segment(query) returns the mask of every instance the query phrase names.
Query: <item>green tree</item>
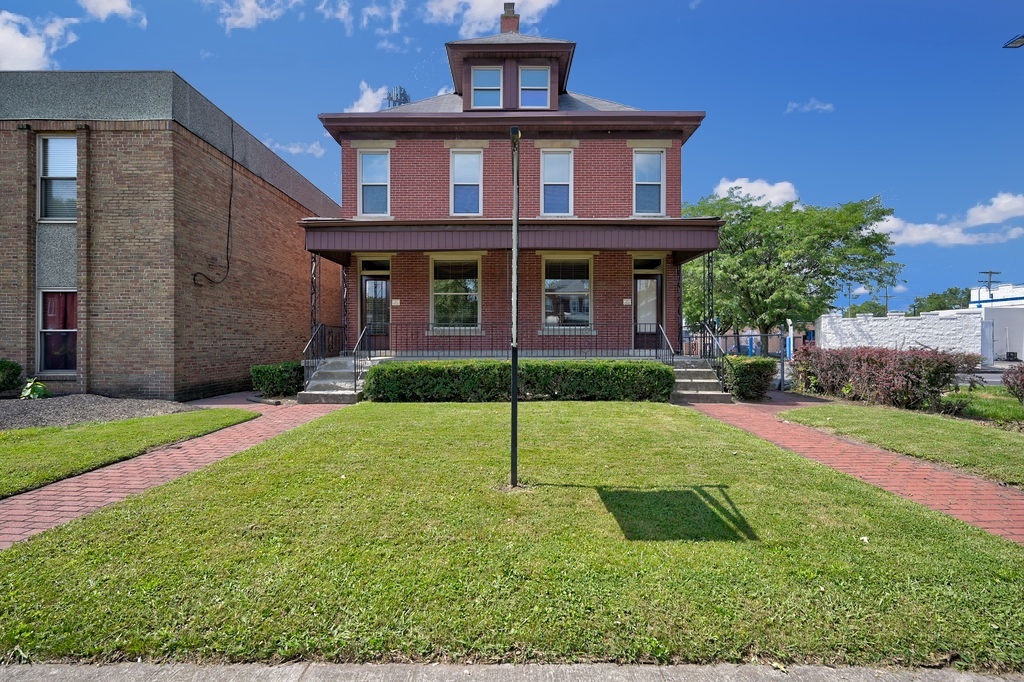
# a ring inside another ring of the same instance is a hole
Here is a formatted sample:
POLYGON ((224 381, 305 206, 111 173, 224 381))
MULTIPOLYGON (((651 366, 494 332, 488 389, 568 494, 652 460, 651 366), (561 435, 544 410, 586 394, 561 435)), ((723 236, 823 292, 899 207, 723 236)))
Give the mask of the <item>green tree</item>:
MULTIPOLYGON (((683 208, 683 216, 720 216, 725 222, 720 231, 720 245, 715 254, 714 295, 716 315, 722 327, 750 327, 764 334, 783 326, 786 320, 810 321, 830 311, 843 283, 853 281, 880 288, 894 285, 902 266, 892 261, 894 250, 889 236, 871 227, 893 212, 883 206, 879 197, 830 207, 819 207, 788 202, 780 205, 761 204, 757 198, 740 194, 735 187, 724 197, 711 195, 683 208)), ((685 265, 684 313, 688 320, 700 320, 700 298, 692 293, 701 280, 699 261, 685 265)))
POLYGON ((886 316, 886 309, 884 305, 877 300, 872 299, 862 303, 849 306, 845 315, 847 317, 854 317, 860 314, 870 314, 877 317, 882 317, 886 316))
POLYGON ((932 311, 941 310, 964 309, 968 307, 971 293, 969 288, 951 287, 940 293, 931 293, 925 296, 915 298, 910 308, 916 314, 932 311))

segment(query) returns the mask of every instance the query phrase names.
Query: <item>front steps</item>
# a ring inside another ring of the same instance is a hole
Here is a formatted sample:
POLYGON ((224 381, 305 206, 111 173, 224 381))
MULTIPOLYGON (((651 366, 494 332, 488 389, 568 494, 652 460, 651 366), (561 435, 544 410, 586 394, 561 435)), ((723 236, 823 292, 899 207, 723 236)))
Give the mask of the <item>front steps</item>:
POLYGON ((313 375, 305 389, 297 394, 297 401, 301 404, 353 404, 357 402, 361 388, 361 381, 357 381, 354 372, 354 359, 351 355, 325 359, 313 375))
POLYGON ((674 360, 675 387, 670 400, 671 404, 682 405, 700 403, 732 403, 732 394, 725 392, 715 372, 706 359, 678 359, 674 360))

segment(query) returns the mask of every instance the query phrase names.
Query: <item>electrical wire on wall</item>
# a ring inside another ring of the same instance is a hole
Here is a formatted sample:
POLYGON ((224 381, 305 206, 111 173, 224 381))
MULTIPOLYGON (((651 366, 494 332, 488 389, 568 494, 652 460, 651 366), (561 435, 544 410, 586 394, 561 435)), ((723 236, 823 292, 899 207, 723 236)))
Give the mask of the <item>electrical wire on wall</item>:
POLYGON ((235 179, 235 122, 230 118, 230 156, 229 161, 230 165, 228 205, 227 210, 227 222, 225 252, 225 259, 226 265, 223 275, 216 279, 212 278, 205 273, 198 271, 193 273, 192 277, 194 285, 200 285, 199 277, 212 284, 219 284, 225 281, 230 271, 231 261, 231 242, 233 198, 235 179))

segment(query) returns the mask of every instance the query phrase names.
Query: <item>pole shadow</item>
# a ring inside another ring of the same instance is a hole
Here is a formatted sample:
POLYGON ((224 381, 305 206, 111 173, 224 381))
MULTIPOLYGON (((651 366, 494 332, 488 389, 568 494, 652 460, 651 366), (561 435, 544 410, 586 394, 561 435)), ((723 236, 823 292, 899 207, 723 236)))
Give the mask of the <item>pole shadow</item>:
POLYGON ((650 489, 615 487, 595 487, 606 508, 615 518, 626 539, 633 541, 755 541, 760 539, 729 496, 726 485, 701 485, 675 489, 650 489))

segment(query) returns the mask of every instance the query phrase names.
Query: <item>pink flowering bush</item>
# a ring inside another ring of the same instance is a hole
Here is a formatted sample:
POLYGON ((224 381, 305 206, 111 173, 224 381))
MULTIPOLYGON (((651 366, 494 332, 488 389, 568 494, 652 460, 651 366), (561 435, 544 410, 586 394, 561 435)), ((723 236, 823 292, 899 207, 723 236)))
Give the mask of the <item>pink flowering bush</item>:
POLYGON ((1002 382, 1010 394, 1017 399, 1024 405, 1024 365, 1016 365, 1003 372, 1002 378, 1002 382))

